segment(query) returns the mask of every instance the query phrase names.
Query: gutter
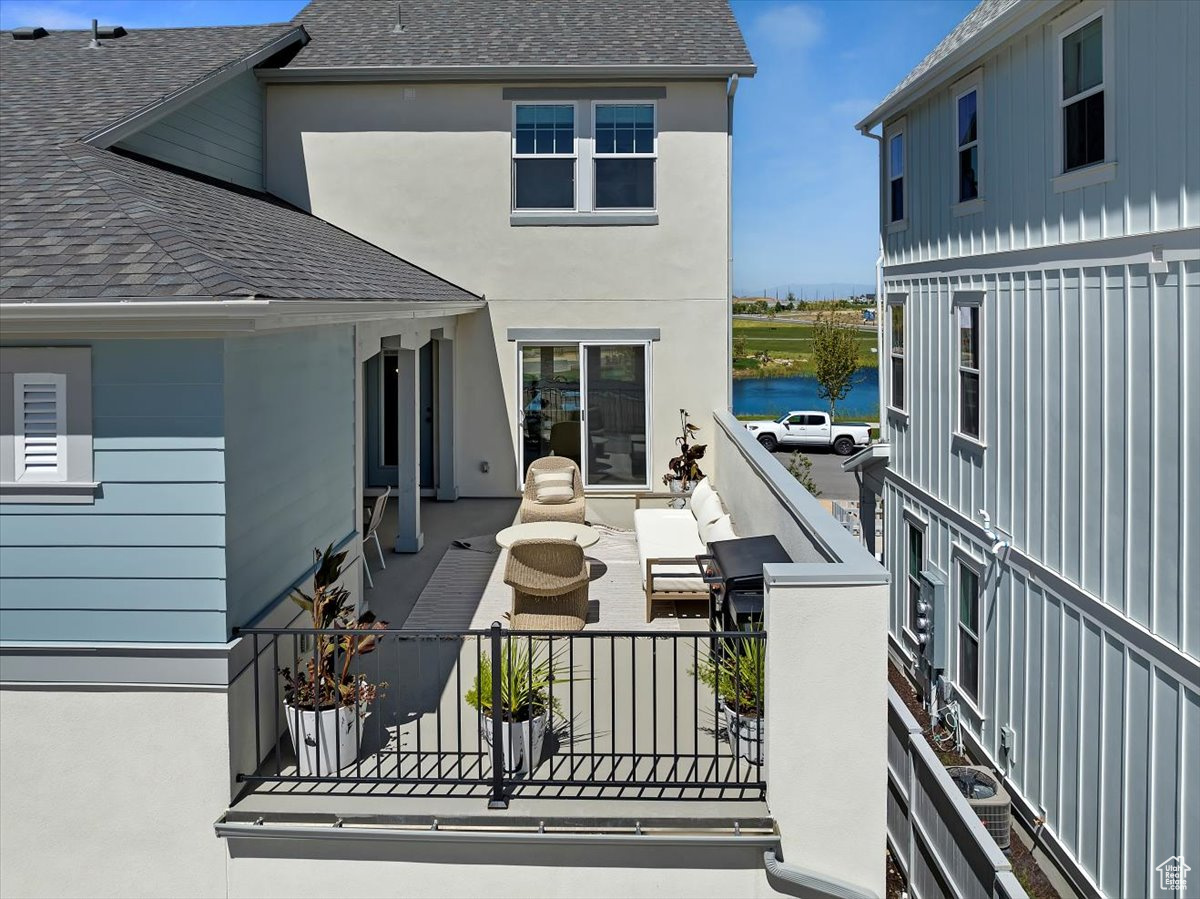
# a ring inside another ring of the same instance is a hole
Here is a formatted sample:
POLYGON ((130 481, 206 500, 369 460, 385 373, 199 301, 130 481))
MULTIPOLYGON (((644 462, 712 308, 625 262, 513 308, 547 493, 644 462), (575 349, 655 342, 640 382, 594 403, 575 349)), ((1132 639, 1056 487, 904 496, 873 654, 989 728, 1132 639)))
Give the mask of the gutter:
POLYGON ((338 819, 331 823, 315 824, 287 823, 264 823, 262 817, 253 822, 231 821, 223 816, 214 823, 215 836, 225 839, 360 841, 408 842, 442 844, 533 846, 637 846, 661 849, 675 847, 760 847, 772 855, 780 843, 776 833, 742 834, 736 831, 717 834, 621 832, 579 832, 547 831, 540 827, 523 830, 492 828, 459 829, 450 827, 439 827, 436 821, 431 825, 392 826, 388 827, 353 824, 338 819))
POLYGON ((303 26, 298 26, 243 59, 225 66, 186 87, 165 96, 116 123, 107 126, 84 137, 84 143, 103 149, 142 129, 250 69, 296 43, 302 46, 308 43, 310 38, 303 26))
POLYGON ((803 868, 785 863, 779 859, 774 849, 764 850, 764 865, 770 885, 781 892, 803 899, 878 899, 876 894, 853 885, 824 876, 815 874, 803 868))
POLYGON ((734 76, 753 77, 758 69, 754 64, 660 65, 431 65, 292 67, 256 71, 256 75, 263 83, 348 82, 395 82, 534 80, 596 80, 665 78, 675 80, 704 79, 726 79, 734 76))

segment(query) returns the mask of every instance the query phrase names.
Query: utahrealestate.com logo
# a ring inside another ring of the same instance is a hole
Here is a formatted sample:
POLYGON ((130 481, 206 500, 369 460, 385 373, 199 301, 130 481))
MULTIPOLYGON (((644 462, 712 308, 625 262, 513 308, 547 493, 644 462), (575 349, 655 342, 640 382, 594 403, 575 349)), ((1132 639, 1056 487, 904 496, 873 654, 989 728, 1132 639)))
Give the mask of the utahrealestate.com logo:
POLYGON ((1189 866, 1185 864, 1183 855, 1170 857, 1158 865, 1155 870, 1159 873, 1160 889, 1166 891, 1176 891, 1182 893, 1187 887, 1187 874, 1190 870, 1189 866))

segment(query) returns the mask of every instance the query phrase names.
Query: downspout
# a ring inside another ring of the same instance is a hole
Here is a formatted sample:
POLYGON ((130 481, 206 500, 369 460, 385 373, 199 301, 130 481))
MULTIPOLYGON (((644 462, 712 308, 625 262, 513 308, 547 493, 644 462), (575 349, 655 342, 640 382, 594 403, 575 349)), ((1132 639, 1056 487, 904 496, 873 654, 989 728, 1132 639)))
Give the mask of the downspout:
POLYGON ((764 864, 769 884, 776 890, 801 899, 879 899, 875 894, 856 886, 811 873, 800 867, 788 864, 778 859, 775 849, 764 850, 764 864))
MULTIPOLYGON (((878 240, 878 254, 876 262, 876 285, 875 300, 877 335, 877 366, 881 372, 885 361, 884 332, 884 313, 885 307, 883 293, 884 234, 881 216, 881 222, 878 240)), ((881 211, 883 200, 882 176, 884 161, 884 146, 882 134, 874 134, 866 128, 860 128, 860 134, 877 141, 878 157, 878 183, 877 196, 881 211)), ((883 440, 882 425, 883 411, 886 407, 884 393, 883 378, 879 377, 880 440, 883 440)))
POLYGON ((732 317, 733 281, 732 212, 733 192, 733 125, 734 101, 739 81, 739 75, 735 73, 729 77, 727 88, 727 271, 727 304, 726 313, 727 335, 727 357, 729 361, 726 389, 726 408, 732 412, 732 374, 733 352, 732 317))

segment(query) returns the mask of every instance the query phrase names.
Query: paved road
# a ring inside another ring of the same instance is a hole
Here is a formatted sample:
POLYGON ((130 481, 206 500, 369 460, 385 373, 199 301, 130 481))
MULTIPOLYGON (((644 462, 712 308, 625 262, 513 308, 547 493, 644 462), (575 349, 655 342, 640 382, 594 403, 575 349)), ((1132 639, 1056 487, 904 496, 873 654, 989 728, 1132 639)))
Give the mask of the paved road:
MULTIPOLYGON (((846 457, 839 456, 830 450, 811 449, 806 453, 813 462, 812 475, 821 492, 819 499, 835 499, 858 500, 858 489, 856 480, 852 474, 842 471, 841 466, 846 457)), ((781 451, 774 454, 776 459, 786 468, 789 463, 793 451, 781 451)))

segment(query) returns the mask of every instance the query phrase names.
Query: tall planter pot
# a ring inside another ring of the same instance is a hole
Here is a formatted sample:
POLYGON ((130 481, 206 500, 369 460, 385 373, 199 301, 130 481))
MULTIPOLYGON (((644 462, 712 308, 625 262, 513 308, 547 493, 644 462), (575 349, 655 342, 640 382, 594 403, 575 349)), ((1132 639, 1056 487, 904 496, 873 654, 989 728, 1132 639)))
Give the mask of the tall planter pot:
POLYGON ((317 711, 297 708, 285 702, 285 711, 290 739, 296 750, 299 777, 318 777, 335 775, 357 761, 366 717, 370 713, 361 713, 355 706, 345 706, 317 711))
MULTIPOLYGON (((504 755, 504 773, 509 776, 520 777, 527 776, 540 765, 548 716, 545 712, 541 715, 525 722, 501 722, 501 732, 500 737, 504 755)), ((493 745, 495 723, 489 714, 482 713, 482 730, 484 738, 489 746, 493 745)))
POLYGON ((762 765, 764 757, 765 723, 761 717, 740 715, 722 701, 722 707, 725 715, 730 742, 736 750, 739 757, 754 765, 762 765))

